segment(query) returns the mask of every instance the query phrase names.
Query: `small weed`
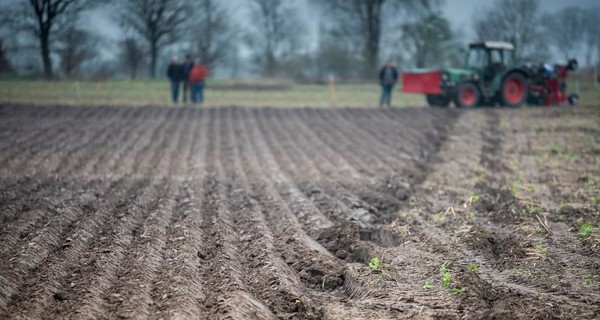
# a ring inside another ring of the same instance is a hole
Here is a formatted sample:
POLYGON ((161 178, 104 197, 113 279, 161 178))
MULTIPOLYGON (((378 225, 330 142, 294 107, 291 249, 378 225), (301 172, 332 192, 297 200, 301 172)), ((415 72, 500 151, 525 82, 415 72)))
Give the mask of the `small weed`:
POLYGON ((597 142, 596 138, 594 136, 590 135, 589 137, 588 135, 588 139, 590 144, 592 148, 592 149, 596 149, 598 145, 597 142))
POLYGON ((411 196, 409 199, 409 203, 411 206, 415 206, 417 203, 417 198, 415 196, 411 196))
POLYGON ((475 214, 474 212, 470 211, 468 212, 467 212, 466 216, 467 220, 471 221, 475 220, 476 215, 475 214))
POLYGON ((530 185, 527 185, 526 189, 528 193, 534 193, 535 191, 535 186, 532 184, 528 184, 530 185))
POLYGON ((445 217, 442 213, 438 213, 438 214, 432 216, 433 223, 440 224, 444 222, 446 218, 445 217))
POLYGON ((346 235, 342 235, 337 238, 338 244, 345 246, 349 245, 351 241, 350 240, 346 235))
POLYGON ((598 199, 596 197, 592 197, 590 200, 590 206, 594 207, 598 205, 598 199))
POLYGON ((452 262, 448 261, 446 261, 440 266, 439 270, 440 274, 443 274, 449 272, 449 270, 452 266, 452 262))
POLYGON ((542 208, 538 206, 537 206, 533 208, 533 213, 538 214, 536 215, 540 215, 542 212, 542 208))
POLYGON ((510 270, 510 274, 515 277, 520 277, 518 278, 525 277, 531 277, 532 274, 531 271, 523 270, 516 268, 514 268, 510 270))
POLYGON ((448 261, 441 265, 440 267, 440 273, 442 276, 442 286, 444 287, 448 287, 452 279, 452 276, 449 270, 451 267, 452 263, 448 261))
POLYGON ((569 151, 567 154, 568 159, 571 160, 575 159, 576 158, 581 158, 581 154, 575 152, 569 151))
POLYGON ((424 289, 428 290, 432 288, 432 286, 429 282, 425 282, 424 286, 423 284, 423 289, 424 289))
POLYGON ((568 202, 567 204, 566 200, 562 199, 560 202, 559 207, 561 209, 567 206, 568 202))
POLYGON ((479 272, 479 266, 475 263, 469 263, 468 268, 468 270, 472 272, 477 273, 479 272))
POLYGON ((586 178, 586 184, 589 186, 594 186, 596 183, 595 179, 592 173, 587 173, 586 178))
POLYGON ((474 205, 480 201, 480 196, 475 194, 470 197, 469 201, 471 205, 474 205))
POLYGON ((459 287, 455 288, 454 288, 449 291, 449 295, 452 296, 456 296, 462 293, 466 290, 466 288, 462 288, 459 287))
POLYGON ((585 284, 588 286, 592 286, 594 282, 594 280, 592 276, 591 275, 587 275, 584 279, 585 284))
POLYGON ((372 257, 369 263, 369 266, 371 269, 373 273, 380 273, 382 274, 383 272, 380 259, 376 257, 373 258, 372 257))
POLYGON ((591 224, 587 223, 586 223, 581 226, 580 233, 579 235, 584 238, 589 236, 591 233, 595 231, 595 229, 591 224))
POLYGON ((399 229, 400 233, 405 235, 410 234, 410 225, 407 224, 407 225, 400 226, 399 229))
POLYGON ((559 145, 554 142, 553 142, 549 144, 548 148, 550 151, 551 152, 559 155, 563 153, 564 151, 564 149, 559 145))
POLYGON ((535 248, 536 252, 538 252, 540 254, 547 256, 548 254, 548 248, 545 247, 541 245, 536 245, 535 248))
POLYGON ((448 272, 443 274, 442 285, 444 287, 448 287, 452 279, 452 275, 448 272))

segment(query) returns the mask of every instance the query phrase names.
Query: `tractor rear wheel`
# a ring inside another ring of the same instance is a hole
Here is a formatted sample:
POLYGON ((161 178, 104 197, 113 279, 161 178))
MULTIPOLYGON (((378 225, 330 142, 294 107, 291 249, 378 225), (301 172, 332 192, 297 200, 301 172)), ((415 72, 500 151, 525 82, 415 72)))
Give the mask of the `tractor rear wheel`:
POLYGON ((448 107, 450 102, 450 98, 448 95, 444 94, 435 95, 431 94, 427 94, 426 97, 429 106, 436 107, 448 107))
POLYGON ((528 94, 528 89, 526 81, 523 75, 519 73, 514 72, 508 74, 504 79, 501 86, 501 90, 500 95, 502 104, 506 106, 513 107, 518 107, 522 105, 526 101, 528 94))
POLYGON ((468 108, 478 106, 481 99, 481 94, 478 88, 472 83, 463 83, 458 86, 456 92, 455 99, 455 103, 458 108, 468 108))

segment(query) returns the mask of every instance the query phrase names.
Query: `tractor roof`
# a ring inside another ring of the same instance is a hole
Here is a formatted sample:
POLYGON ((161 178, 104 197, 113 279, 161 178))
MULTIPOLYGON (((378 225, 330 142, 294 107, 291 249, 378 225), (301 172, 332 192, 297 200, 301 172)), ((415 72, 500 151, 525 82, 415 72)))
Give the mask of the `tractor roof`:
POLYGON ((469 48, 476 48, 495 49, 510 50, 514 50, 515 48, 513 44, 508 42, 492 41, 484 41, 480 42, 471 43, 469 48))

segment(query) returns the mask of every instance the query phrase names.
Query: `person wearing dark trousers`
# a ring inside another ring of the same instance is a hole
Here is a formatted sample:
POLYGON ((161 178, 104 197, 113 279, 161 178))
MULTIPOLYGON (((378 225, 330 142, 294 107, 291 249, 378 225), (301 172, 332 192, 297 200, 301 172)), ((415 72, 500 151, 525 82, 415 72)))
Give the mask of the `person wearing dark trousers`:
POLYGON ((202 64, 200 60, 197 59, 195 62, 193 67, 190 72, 189 76, 189 80, 191 87, 191 97, 192 103, 197 104, 202 104, 204 101, 204 96, 203 92, 204 92, 205 81, 207 76, 207 72, 206 67, 202 64))
POLYGON ((380 70, 379 75, 379 79, 382 90, 380 101, 380 107, 384 108, 386 104, 391 109, 391 100, 393 88, 398 79, 398 72, 394 64, 391 60, 388 60, 384 67, 380 70))
POLYGON ((180 83, 183 79, 183 70, 181 64, 179 64, 177 57, 173 57, 169 66, 167 70, 167 76, 171 83, 171 94, 173 103, 177 103, 178 101, 180 83))
POLYGON ((187 98, 189 92, 191 96, 191 91, 189 79, 189 75, 194 64, 192 60, 190 55, 189 54, 185 56, 185 59, 182 65, 183 79, 183 103, 187 103, 187 98))

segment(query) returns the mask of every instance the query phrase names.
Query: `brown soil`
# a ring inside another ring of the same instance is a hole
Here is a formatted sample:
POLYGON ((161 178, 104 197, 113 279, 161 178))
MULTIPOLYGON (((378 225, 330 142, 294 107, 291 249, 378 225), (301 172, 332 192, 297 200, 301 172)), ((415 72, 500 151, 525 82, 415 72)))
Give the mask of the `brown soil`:
POLYGON ((462 318, 592 319, 600 317, 600 158, 600 110, 591 108, 452 110, 431 109, 373 110, 348 109, 328 110, 300 109, 291 110, 226 108, 31 107, 0 105, 0 318, 47 319, 131 318, 174 319, 337 319, 462 318), (584 237, 579 232, 585 222, 596 228, 584 237), (368 265, 373 257, 382 261, 376 271, 368 265))

